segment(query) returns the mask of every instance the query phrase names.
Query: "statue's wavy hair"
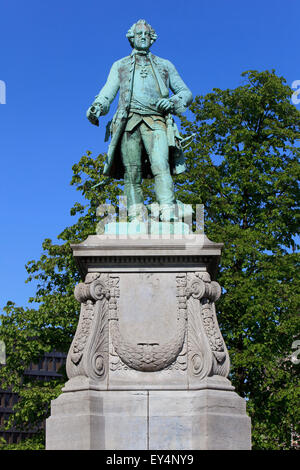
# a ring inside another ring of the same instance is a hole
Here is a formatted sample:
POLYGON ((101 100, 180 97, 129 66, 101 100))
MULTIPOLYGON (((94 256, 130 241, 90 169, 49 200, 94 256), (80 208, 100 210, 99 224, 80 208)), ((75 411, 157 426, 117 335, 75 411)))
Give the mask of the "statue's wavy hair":
POLYGON ((128 31, 126 35, 130 43, 131 47, 134 47, 133 42, 134 35, 135 33, 135 29, 138 24, 143 24, 149 28, 150 32, 151 45, 155 42, 158 36, 157 35, 155 31, 147 21, 143 19, 141 19, 134 23, 128 31))

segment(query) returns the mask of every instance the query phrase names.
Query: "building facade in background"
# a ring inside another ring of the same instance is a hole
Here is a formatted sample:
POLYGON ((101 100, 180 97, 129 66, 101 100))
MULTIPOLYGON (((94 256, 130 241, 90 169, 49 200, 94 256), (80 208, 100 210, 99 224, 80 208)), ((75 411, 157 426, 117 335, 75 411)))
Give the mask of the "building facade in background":
MULTIPOLYGON (((3 429, 6 422, 9 417, 13 412, 13 408, 18 400, 18 395, 10 390, 5 390, 0 388, 0 437, 4 438, 8 444, 14 444, 18 443, 22 440, 32 437, 41 428, 35 429, 29 429, 21 431, 14 428, 4 431, 3 429)), ((60 371, 65 364, 67 354, 58 352, 51 352, 45 354, 43 358, 36 364, 31 362, 29 366, 25 371, 24 376, 35 378, 38 380, 47 380, 56 379, 62 377, 60 371)), ((43 428, 46 423, 42 423, 43 428)))

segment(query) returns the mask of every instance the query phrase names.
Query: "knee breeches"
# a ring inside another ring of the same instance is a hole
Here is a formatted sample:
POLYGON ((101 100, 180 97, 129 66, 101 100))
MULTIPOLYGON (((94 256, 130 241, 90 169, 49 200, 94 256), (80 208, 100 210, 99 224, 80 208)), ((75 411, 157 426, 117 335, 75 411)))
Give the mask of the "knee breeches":
POLYGON ((158 204, 173 204, 174 198, 173 181, 170 173, 169 162, 169 151, 166 131, 165 126, 160 122, 152 129, 142 122, 133 131, 129 132, 125 131, 121 143, 121 150, 122 158, 125 170, 124 180, 125 186, 125 193, 128 205, 138 204, 143 202, 142 192, 141 188, 142 174, 141 170, 142 166, 142 150, 144 146, 149 158, 151 168, 155 181, 155 191, 158 204))

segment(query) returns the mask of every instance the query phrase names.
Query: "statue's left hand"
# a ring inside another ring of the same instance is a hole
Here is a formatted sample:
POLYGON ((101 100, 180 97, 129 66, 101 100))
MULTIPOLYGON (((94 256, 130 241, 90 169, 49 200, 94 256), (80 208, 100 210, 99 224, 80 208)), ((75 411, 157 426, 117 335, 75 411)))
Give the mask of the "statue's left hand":
POLYGON ((173 103, 167 98, 161 98, 156 104, 157 109, 162 112, 171 112, 173 108, 173 103))

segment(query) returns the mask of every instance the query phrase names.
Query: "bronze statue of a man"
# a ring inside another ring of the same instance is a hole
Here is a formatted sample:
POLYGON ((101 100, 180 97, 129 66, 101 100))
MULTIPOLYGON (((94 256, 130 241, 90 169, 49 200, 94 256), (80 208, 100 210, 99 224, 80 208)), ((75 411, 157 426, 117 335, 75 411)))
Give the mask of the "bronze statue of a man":
POLYGON ((109 147, 104 169, 104 175, 120 179, 124 177, 125 192, 130 220, 138 219, 141 214, 143 203, 143 196, 141 187, 142 179, 147 177, 154 178, 156 198, 160 206, 160 220, 165 221, 176 220, 174 209, 175 198, 172 178, 171 174, 179 174, 185 170, 181 145, 181 137, 172 116, 184 112, 192 101, 192 94, 183 81, 174 66, 170 61, 157 57, 150 52, 150 47, 158 37, 152 27, 144 20, 139 20, 128 30, 127 37, 133 49, 131 54, 115 62, 112 66, 106 83, 87 112, 88 119, 94 124, 98 125, 98 117, 107 114, 116 94, 120 90, 118 108, 110 124, 111 141, 109 147), (174 94, 169 98, 169 88, 174 94))

